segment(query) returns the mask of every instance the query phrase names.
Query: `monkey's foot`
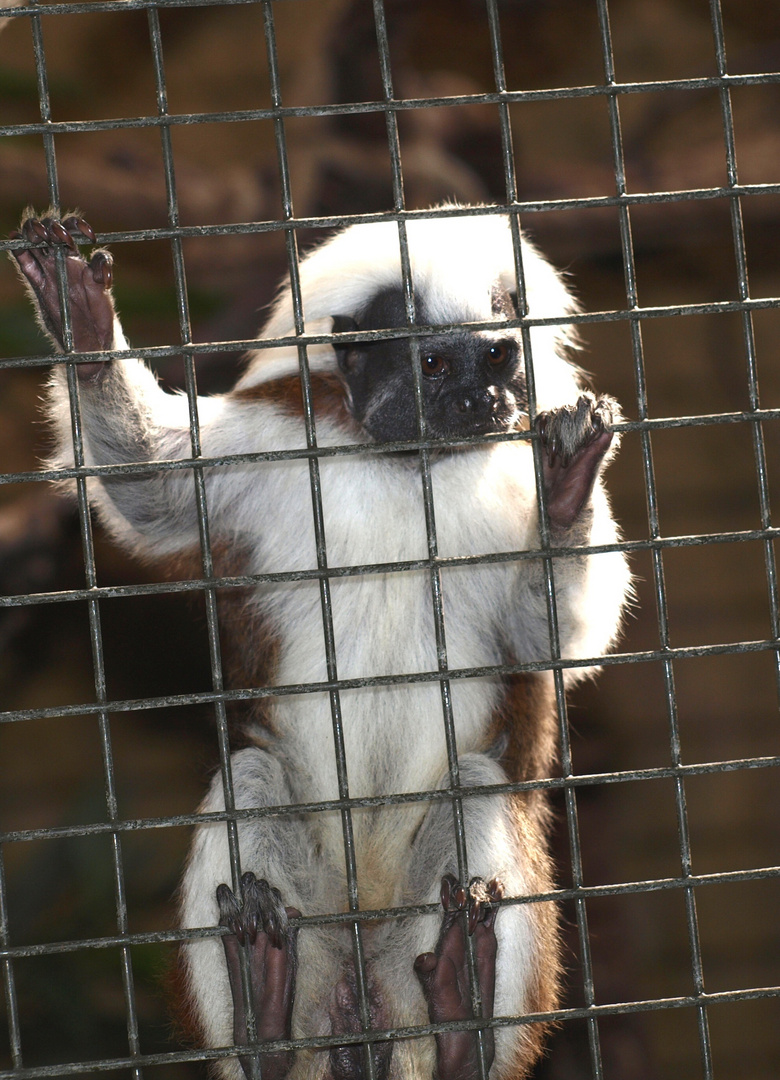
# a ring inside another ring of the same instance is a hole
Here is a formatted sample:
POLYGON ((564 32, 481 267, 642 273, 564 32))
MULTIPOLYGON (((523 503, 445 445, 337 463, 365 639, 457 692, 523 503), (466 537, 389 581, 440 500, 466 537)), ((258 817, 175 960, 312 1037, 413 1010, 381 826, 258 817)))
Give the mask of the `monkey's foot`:
MULTIPOLYGON (((421 954, 415 961, 415 971, 421 983, 432 1023, 472 1019, 474 1015, 467 958, 467 935, 473 939, 475 970, 482 1005, 481 1014, 486 1020, 493 1016, 497 943, 494 928, 499 902, 503 895, 503 886, 495 879, 488 882, 476 877, 466 889, 451 874, 442 878, 441 897, 444 915, 440 936, 434 952, 421 954)), ((477 1033, 472 1030, 437 1033, 437 1080, 475 1080, 479 1075, 479 1054, 477 1033)), ((485 1069, 489 1070, 494 1054, 493 1030, 487 1028, 483 1034, 485 1069)))
POLYGON ((608 428, 613 421, 620 418, 619 406, 615 400, 606 396, 597 397, 586 391, 576 404, 540 414, 536 423, 544 453, 544 478, 547 510, 551 527, 556 531, 570 528, 577 520, 590 497, 600 467, 613 439, 613 434, 608 428))
MULTIPOLYGON (((243 875, 241 881, 241 903, 226 884, 219 885, 217 895, 220 915, 219 924, 230 932, 222 936, 234 1009, 234 1041, 237 1046, 249 1045, 246 1005, 241 973, 241 951, 245 949, 248 963, 250 1007, 254 1018, 257 1038, 261 1040, 290 1039, 295 984, 297 931, 290 927, 288 919, 301 917, 298 909, 284 907, 279 891, 250 872, 243 875)), ((283 1080, 294 1062, 291 1052, 277 1051, 252 1055, 241 1055, 239 1059, 247 1077, 252 1080, 252 1061, 259 1063, 263 1080, 283 1080)))
MULTIPOLYGON (((348 970, 336 985, 330 1013, 333 1034, 358 1034, 363 1030, 356 984, 353 970, 348 970)), ((355 1043, 332 1048, 329 1055, 330 1072, 333 1080, 362 1080, 368 1073, 364 1063, 365 1051, 363 1045, 355 1043)), ((376 1080, 384 1080, 388 1075, 393 1046, 388 1040, 372 1043, 370 1048, 376 1080)), ((375 987, 371 984, 369 972, 369 984, 367 988, 369 1021, 372 1028, 380 1028, 386 1025, 382 1017, 381 1002, 375 987)))
MULTIPOLYGON (((100 249, 94 251, 88 262, 80 253, 74 238, 95 242, 95 233, 89 224, 79 217, 71 216, 61 221, 48 216, 41 219, 29 217, 24 220, 19 231, 11 233, 11 239, 25 239, 31 243, 44 245, 12 251, 17 263, 36 300, 41 321, 60 349, 64 350, 63 320, 59 297, 56 249, 62 249, 74 350, 88 352, 110 350, 114 343, 114 309, 109 290, 112 283, 112 255, 100 249)), ((93 377, 104 369, 104 362, 86 362, 78 365, 79 376, 93 377)))

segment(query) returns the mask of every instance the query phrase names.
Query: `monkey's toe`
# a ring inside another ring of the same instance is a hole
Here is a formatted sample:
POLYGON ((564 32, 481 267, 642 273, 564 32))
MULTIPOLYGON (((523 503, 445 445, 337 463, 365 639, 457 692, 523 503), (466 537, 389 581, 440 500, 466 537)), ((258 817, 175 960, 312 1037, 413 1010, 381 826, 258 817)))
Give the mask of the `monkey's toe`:
MULTIPOLYGON (((289 925, 290 918, 299 918, 301 913, 296 908, 285 908, 278 890, 249 872, 241 876, 240 901, 227 885, 221 883, 216 893, 219 910, 219 924, 229 931, 222 938, 234 1010, 234 1040, 237 1046, 249 1046, 252 1027, 260 1040, 277 1040, 290 1038, 297 960, 297 931, 289 925), (241 950, 245 945, 248 953, 251 1014, 247 1015, 242 976, 241 950)), ((293 1053, 280 1051, 264 1052, 261 1048, 255 1056, 239 1055, 239 1060, 248 1080, 253 1076, 253 1061, 259 1061, 265 1080, 284 1080, 292 1066, 293 1053)))
POLYGON ((241 901, 224 883, 219 886, 216 893, 220 916, 219 925, 228 928, 242 944, 246 941, 253 945, 259 932, 266 934, 271 945, 277 949, 283 948, 289 928, 289 917, 300 917, 300 913, 295 909, 285 907, 279 890, 273 887, 264 879, 259 879, 250 871, 241 877, 241 901))
MULTIPOLYGON (((466 888, 449 873, 441 881, 441 900, 444 913, 439 939, 434 952, 423 953, 415 959, 414 969, 422 987, 431 1021, 437 1023, 473 1019, 473 1011, 468 956, 467 936, 472 936, 475 971, 482 1008, 481 1015, 489 1019, 493 1014, 497 944, 494 927, 497 910, 503 894, 503 887, 497 879, 486 881, 475 877, 466 888)), ((474 1080, 479 1074, 479 1043, 477 1033, 471 1030, 452 1030, 437 1034, 437 1080, 474 1080)), ((494 1040, 491 1028, 483 1032, 484 1065, 489 1069, 494 1053, 494 1040)))

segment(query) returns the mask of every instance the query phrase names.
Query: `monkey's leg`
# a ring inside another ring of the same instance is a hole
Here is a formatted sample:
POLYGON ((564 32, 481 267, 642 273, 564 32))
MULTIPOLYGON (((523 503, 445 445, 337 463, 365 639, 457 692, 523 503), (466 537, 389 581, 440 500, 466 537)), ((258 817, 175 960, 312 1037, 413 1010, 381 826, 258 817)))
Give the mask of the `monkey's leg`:
MULTIPOLYGON (((247 945, 251 1005, 258 1039, 272 1040, 290 1038, 297 955, 296 948, 297 933, 289 926, 289 918, 301 917, 297 909, 284 907, 279 891, 249 871, 241 879, 241 904, 224 883, 217 890, 221 925, 231 930, 222 938, 233 1002, 234 1020, 233 1038, 236 1046, 249 1045, 246 1005, 241 968, 241 949, 247 945)), ((260 1066, 263 1080, 283 1080, 291 1068, 293 1055, 285 1052, 260 1053, 254 1058, 260 1066)), ((248 1079, 252 1080, 252 1057, 243 1055, 238 1058, 248 1079)))
POLYGON ((590 393, 584 393, 575 406, 567 406, 538 416, 537 425, 544 451, 544 476, 547 512, 553 531, 567 530, 576 523, 591 496, 597 475, 613 439, 613 434, 607 427, 620 416, 618 404, 607 396, 596 397, 590 393))
MULTIPOLYGON (((398 901, 409 904, 442 902, 442 915, 411 916, 383 929, 382 951, 375 957, 376 970, 393 1011, 389 1022, 399 1026, 474 1019, 468 950, 475 952, 475 990, 480 995, 480 1017, 520 1015, 553 1007, 557 958, 554 909, 549 904, 509 904, 496 911, 502 890, 494 880, 500 876, 505 896, 516 897, 550 888, 548 858, 541 838, 521 801, 500 794, 464 797, 462 805, 469 879, 458 885, 454 817, 450 802, 436 803, 429 808, 411 844, 408 877, 398 901)), ((421 1080, 470 1080, 479 1076, 478 1041, 474 1032, 453 1032, 426 1039, 401 1040, 394 1046, 394 1065, 399 1075, 421 1080)), ((536 1024, 484 1029, 482 1039, 491 1080, 514 1080, 526 1076, 537 1056, 542 1035, 536 1024)), ((497 761, 485 755, 465 753, 459 757, 461 784, 467 788, 506 783, 506 775, 497 761)), ((446 787, 446 776, 435 786, 446 787)))
MULTIPOLYGON (((495 878, 487 883, 476 877, 467 888, 458 883, 453 875, 447 873, 441 882, 441 900, 445 913, 435 952, 422 953, 415 961, 415 971, 422 985, 431 1021, 437 1023, 474 1018, 467 954, 467 936, 473 939, 475 970, 479 988, 483 1017, 492 1018, 495 988, 497 943, 494 926, 499 902, 503 894, 503 886, 495 878)), ((470 1030, 437 1033, 437 1080, 475 1080, 479 1075, 477 1034, 470 1030)), ((486 1070, 490 1068, 494 1055, 494 1040, 492 1030, 486 1028, 483 1037, 486 1070)))
MULTIPOLYGON (((85 238, 95 242, 95 233, 87 222, 74 215, 60 221, 50 217, 28 218, 22 223, 21 232, 11 233, 13 239, 24 238, 33 243, 42 241, 44 246, 14 251, 13 255, 35 301, 41 322, 60 351, 64 350, 63 322, 58 289, 56 248, 61 247, 64 252, 64 265, 72 328, 73 346, 76 351, 103 351, 113 348, 115 314, 110 292, 112 281, 112 256, 105 250, 95 250, 88 262, 79 252, 73 237, 85 238)), ((103 368, 103 362, 87 362, 79 365, 79 374, 83 377, 96 376, 103 368)))
MULTIPOLYGON (((196 832, 181 889, 183 927, 200 928, 226 925, 234 932, 221 938, 195 936, 183 946, 182 956, 192 1010, 206 1046, 246 1045, 244 999, 240 976, 240 949, 247 951, 252 1010, 260 1037, 285 1038, 291 1029, 296 1036, 330 1033, 327 996, 336 979, 330 980, 330 941, 317 928, 290 938, 286 921, 293 908, 309 915, 336 909, 336 898, 329 894, 330 882, 316 852, 316 837, 306 816, 286 813, 243 818, 238 823, 238 842, 241 864, 272 884, 273 888, 256 881, 253 875, 243 875, 240 898, 219 883, 231 881, 231 866, 227 832, 223 822, 206 822, 196 832)), ((266 751, 252 746, 235 753, 231 759, 234 800, 238 811, 290 805, 296 801, 280 761, 266 751)), ((301 1052, 278 1054, 277 1072, 268 1073, 264 1059, 260 1058, 264 1078, 285 1076, 285 1069, 302 1072, 301 1052)), ((225 810, 221 778, 218 773, 200 810, 206 814, 225 810)), ((245 1080, 246 1073, 235 1056, 220 1062, 217 1071, 226 1080, 245 1080)))

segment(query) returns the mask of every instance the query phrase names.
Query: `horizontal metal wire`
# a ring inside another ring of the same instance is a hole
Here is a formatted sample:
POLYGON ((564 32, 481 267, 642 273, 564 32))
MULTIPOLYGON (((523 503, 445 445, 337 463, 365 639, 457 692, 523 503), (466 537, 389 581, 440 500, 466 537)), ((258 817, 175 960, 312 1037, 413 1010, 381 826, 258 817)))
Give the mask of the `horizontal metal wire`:
MULTIPOLYGON (((168 459, 111 465, 82 465, 77 467, 48 469, 0 474, 0 484, 46 482, 118 475, 133 475, 201 468, 216 468, 264 462, 376 454, 406 453, 419 449, 440 450, 509 441, 513 442, 534 439, 532 432, 514 432, 484 436, 478 439, 461 437, 454 439, 419 439, 385 443, 366 443, 225 455, 213 457, 201 456, 194 458, 168 459)), ((780 409, 758 408, 736 412, 707 414, 691 416, 623 421, 609 425, 611 430, 622 433, 723 425, 749 422, 753 423, 780 419, 780 409)), ((573 549, 555 549, 559 551, 597 551, 596 547, 573 549)))
MULTIPOLYGON (((518 197, 507 203, 453 207, 441 206, 428 208, 338 215, 292 216, 288 219, 211 224, 163 226, 150 228, 96 233, 99 244, 142 242, 148 240, 169 240, 175 238, 205 238, 238 235, 277 233, 287 234, 312 230, 343 228, 350 225, 384 222, 405 222, 417 220, 496 216, 517 216, 531 213, 567 210, 616 208, 725 199, 733 196, 754 197, 780 193, 780 183, 742 184, 736 182, 725 186, 691 187, 666 191, 633 192, 623 191, 611 195, 524 200, 518 197)), ((9 238, 0 240, 0 250, 14 250, 27 246, 27 242, 9 238)), ((295 341, 309 342, 313 340, 303 332, 295 341)), ((78 246, 86 246, 87 241, 79 237, 74 239, 78 246)), ((566 322, 582 316, 571 315, 556 321, 566 322)), ((458 326, 476 327, 480 324, 459 322, 458 326)), ((404 336, 403 328, 399 328, 392 333, 398 337, 404 336)), ((431 333, 443 330, 440 324, 431 328, 431 333)), ((526 317, 523 324, 534 325, 533 320, 526 317)), ((643 309, 638 305, 630 310, 632 314, 643 309)), ((19 135, 13 128, 4 134, 19 135)), ((495 321, 484 325, 495 330, 495 321)), ((372 331, 374 335, 381 336, 382 331, 372 331)))
POLYGON ((49 839, 68 839, 98 835, 114 831, 136 832, 171 827, 185 827, 229 821, 248 821, 268 817, 403 805, 421 802, 431 803, 451 800, 453 791, 462 798, 521 793, 536 790, 552 791, 573 788, 727 773, 744 770, 780 767, 780 756, 769 756, 713 762, 587 774, 576 774, 474 787, 459 786, 455 788, 287 804, 265 807, 161 816, 145 819, 133 819, 68 826, 54 826, 0 833, 0 843, 25 842, 49 839))
MULTIPOLYGON (((741 883, 780 878, 780 865, 673 878, 647 879, 631 882, 557 889, 544 893, 502 898, 502 906, 518 906, 541 903, 557 903, 578 899, 602 899, 620 896, 672 891, 686 888, 741 883)), ((0 959, 14 960, 57 955, 66 955, 85 950, 98 950, 155 944, 179 944, 183 942, 225 936, 227 929, 217 926, 174 930, 141 932, 19 946, 0 947, 0 959)), ((367 909, 356 912, 339 913, 290 919, 290 925, 296 928, 352 924, 355 920, 368 924, 380 920, 404 919, 412 916, 439 915, 439 904, 419 904, 379 909, 367 909)))
MULTIPOLYGON (((326 1049, 337 1046, 419 1038, 451 1030, 474 1030, 478 1028, 508 1028, 542 1023, 594 1018, 604 1018, 621 1014, 688 1008, 703 1004, 708 1006, 780 997, 780 985, 759 988, 665 998, 650 998, 638 1001, 562 1009, 553 1012, 526 1014, 522 1016, 496 1017, 489 1020, 468 1020, 371 1031, 355 1035, 343 1034, 304 1039, 269 1041, 263 1043, 264 1050, 326 1049)), ((49 1077, 68 1076, 83 1072, 103 1072, 139 1066, 167 1065, 194 1062, 212 1062, 246 1053, 244 1048, 227 1047, 215 1049, 138 1055, 27 1068, 0 1070, 0 1080, 44 1080, 49 1077)))
POLYGON ((623 541, 609 544, 489 553, 474 556, 446 557, 377 564, 354 564, 329 568, 224 577, 220 576, 129 585, 96 586, 92 588, 0 596, 0 608, 76 602, 92 599, 108 599, 157 595, 201 593, 206 585, 218 589, 244 589, 258 585, 320 580, 324 577, 335 578, 360 577, 373 574, 404 573, 429 569, 433 566, 441 568, 504 563, 539 559, 547 555, 558 558, 618 552, 630 554, 638 552, 773 540, 780 536, 780 526, 763 529, 701 534, 645 540, 623 541))
MULTIPOLYGON (((384 114, 429 108, 483 105, 507 105, 542 101, 677 91, 698 91, 728 87, 763 85, 780 82, 780 71, 694 78, 527 90, 508 90, 460 95, 303 106, 278 106, 271 108, 202 113, 170 113, 154 116, 124 117, 104 120, 62 121, 0 125, 0 136, 53 134, 149 127, 169 127, 205 123, 247 122, 304 117, 327 117, 376 113, 384 114)), ((9 17, 28 17, 34 11, 37 15, 74 14, 83 6, 75 5, 39 5, 34 8, 16 8, 0 13, 9 17)), ((116 10, 155 9, 167 6, 150 0, 119 0, 113 4, 83 5, 88 9, 116 10)), ((199 6, 181 0, 181 6, 199 6)))
POLYGON ((113 712, 131 712, 174 706, 242 702, 271 697, 318 693, 373 687, 383 687, 406 684, 440 682, 447 679, 470 679, 535 672, 577 669, 768 651, 778 652, 780 641, 769 639, 758 640, 695 646, 665 647, 661 649, 609 654, 596 657, 495 665, 472 668, 450 668, 446 673, 434 671, 354 678, 342 678, 312 683, 288 684, 232 690, 195 692, 137 699, 123 699, 100 704, 90 703, 34 709, 0 711, 0 724, 30 720, 92 715, 108 709, 113 712))
MULTIPOLYGON (((780 297, 763 298, 747 298, 736 301, 719 301, 680 305, 670 305, 588 313, 579 313, 557 318, 528 318, 521 320, 505 320, 500 325, 513 328, 586 325, 609 322, 639 322, 650 319, 713 314, 747 313, 780 307, 780 297)), ((190 343, 186 346, 187 353, 193 355, 315 345, 334 341, 336 336, 329 334, 302 334, 296 337, 257 339, 253 338, 214 342, 190 343)), ((362 333, 359 340, 414 339, 423 336, 443 336, 457 329, 479 330, 483 329, 496 330, 496 322, 450 324, 434 327, 416 327, 412 330, 373 331, 362 333)), ((182 356, 183 346, 166 345, 134 348, 125 353, 79 352, 68 354, 68 359, 85 360, 106 359, 106 356, 130 356, 151 361, 182 356)), ((64 362, 64 358, 45 354, 34 356, 17 357, 0 360, 0 368, 49 366, 64 362)), ((342 341, 357 340, 356 335, 337 335, 342 341)), ((8 248, 20 246, 15 240, 7 244, 8 248)))

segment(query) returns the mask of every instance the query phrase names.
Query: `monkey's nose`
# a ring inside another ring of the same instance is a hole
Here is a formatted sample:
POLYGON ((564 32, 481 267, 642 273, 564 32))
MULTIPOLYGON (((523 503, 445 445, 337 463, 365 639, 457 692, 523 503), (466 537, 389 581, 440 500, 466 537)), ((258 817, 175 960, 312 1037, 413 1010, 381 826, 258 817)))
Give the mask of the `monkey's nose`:
POLYGON ((464 415, 486 414, 496 411, 499 405, 499 397, 497 388, 490 387, 485 389, 468 391, 455 399, 453 404, 456 411, 464 415))

